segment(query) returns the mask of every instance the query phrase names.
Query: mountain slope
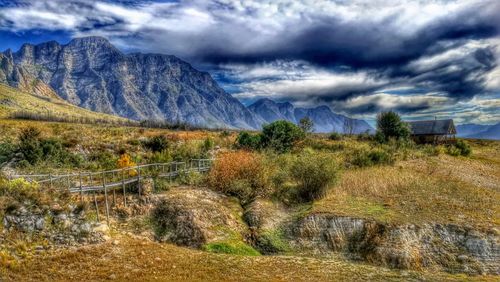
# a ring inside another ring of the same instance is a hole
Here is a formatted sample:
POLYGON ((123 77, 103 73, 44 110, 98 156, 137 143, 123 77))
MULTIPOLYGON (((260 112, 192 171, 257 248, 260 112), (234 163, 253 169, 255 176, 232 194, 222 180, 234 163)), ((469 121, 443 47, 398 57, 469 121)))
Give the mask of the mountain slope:
POLYGON ((59 98, 53 98, 28 94, 18 89, 0 83, 0 118, 6 118, 16 113, 38 114, 46 116, 49 115, 59 118, 74 119, 80 119, 100 121, 119 122, 125 122, 126 119, 111 115, 93 112, 92 111, 75 106, 59 98))
POLYGON ((468 138, 485 139, 500 140, 500 123, 496 123, 498 124, 490 125, 467 124, 459 125, 457 127, 457 136, 462 137, 468 138))
POLYGON ((236 99, 221 89, 208 73, 196 70, 189 64, 174 56, 155 54, 124 54, 103 38, 99 37, 76 38, 64 46, 54 41, 36 45, 24 44, 18 52, 4 52, 3 57, 8 59, 27 76, 38 79, 55 90, 60 97, 73 104, 92 110, 138 120, 155 119, 209 127, 257 128, 257 124, 251 112, 236 99))
POLYGON ((278 103, 268 99, 260 99, 248 107, 259 119, 265 123, 270 123, 276 120, 287 120, 294 123, 298 123, 303 117, 310 117, 314 124, 314 128, 315 132, 344 132, 344 124, 347 120, 353 127, 353 133, 362 133, 368 131, 373 131, 372 127, 368 125, 365 121, 353 119, 332 112, 330 108, 326 106, 321 106, 313 108, 295 108, 291 103, 278 103))

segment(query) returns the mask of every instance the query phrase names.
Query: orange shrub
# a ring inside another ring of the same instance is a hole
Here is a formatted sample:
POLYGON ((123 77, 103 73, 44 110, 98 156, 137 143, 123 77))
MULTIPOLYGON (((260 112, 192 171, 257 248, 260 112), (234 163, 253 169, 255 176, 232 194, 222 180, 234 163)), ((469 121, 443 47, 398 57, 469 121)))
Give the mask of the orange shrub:
MULTIPOLYGON (((117 161, 117 167, 120 168, 124 168, 136 166, 135 162, 132 161, 130 155, 126 154, 122 154, 118 160, 117 161)), ((134 176, 138 174, 137 173, 135 169, 131 170, 128 170, 128 172, 130 176, 134 176)))
POLYGON ((235 196, 244 202, 248 201, 257 196, 264 196, 270 193, 267 174, 261 158, 258 154, 245 151, 236 151, 234 152, 227 152, 220 154, 214 163, 208 176, 208 186, 215 190, 231 196, 235 196))

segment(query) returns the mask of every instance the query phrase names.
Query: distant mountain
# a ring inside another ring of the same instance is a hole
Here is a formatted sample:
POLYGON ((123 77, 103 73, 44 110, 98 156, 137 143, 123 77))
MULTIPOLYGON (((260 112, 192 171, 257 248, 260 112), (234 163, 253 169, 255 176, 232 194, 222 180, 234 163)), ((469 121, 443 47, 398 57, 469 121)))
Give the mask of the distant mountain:
POLYGON ((457 137, 470 138, 485 139, 500 140, 500 123, 496 123, 498 124, 490 125, 467 124, 459 125, 457 127, 457 137))
POLYGON ((24 44, 19 51, 14 53, 9 50, 0 54, 0 82, 39 95, 58 96, 73 104, 92 110, 138 120, 151 119, 185 123, 197 126, 207 127, 258 128, 259 123, 251 112, 235 98, 221 89, 208 73, 196 70, 189 64, 174 56, 155 54, 124 54, 103 38, 99 37, 76 38, 65 45, 52 41, 36 45, 24 44))
POLYGON ((313 121, 315 132, 344 132, 344 124, 346 120, 350 122, 353 125, 354 133, 362 133, 368 131, 373 132, 373 128, 363 120, 351 119, 345 116, 334 113, 328 106, 321 106, 313 108, 296 108, 289 102, 281 103, 275 102, 269 99, 260 99, 248 107, 249 110, 255 114, 261 123, 270 123, 277 120, 287 120, 297 124, 303 117, 308 117, 313 121))

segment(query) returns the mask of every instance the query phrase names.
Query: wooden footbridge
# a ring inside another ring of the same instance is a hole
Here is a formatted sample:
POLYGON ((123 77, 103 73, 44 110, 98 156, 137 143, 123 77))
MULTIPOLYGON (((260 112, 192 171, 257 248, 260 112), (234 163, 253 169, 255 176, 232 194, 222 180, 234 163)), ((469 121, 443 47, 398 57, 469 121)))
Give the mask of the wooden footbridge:
POLYGON ((63 174, 42 174, 8 175, 10 180, 21 178, 31 182, 35 182, 46 187, 65 190, 71 193, 79 193, 81 202, 85 194, 92 193, 98 220, 99 218, 99 212, 95 193, 104 192, 106 208, 106 216, 109 222, 108 192, 113 192, 113 203, 116 203, 116 190, 122 189, 123 195, 124 206, 127 206, 126 199, 127 185, 136 184, 137 191, 141 196, 143 188, 140 182, 147 178, 162 178, 167 179, 171 182, 175 180, 178 176, 191 172, 197 172, 201 173, 206 172, 210 169, 213 159, 193 159, 186 162, 179 162, 157 163, 140 165, 111 170, 95 172, 83 172, 63 174))

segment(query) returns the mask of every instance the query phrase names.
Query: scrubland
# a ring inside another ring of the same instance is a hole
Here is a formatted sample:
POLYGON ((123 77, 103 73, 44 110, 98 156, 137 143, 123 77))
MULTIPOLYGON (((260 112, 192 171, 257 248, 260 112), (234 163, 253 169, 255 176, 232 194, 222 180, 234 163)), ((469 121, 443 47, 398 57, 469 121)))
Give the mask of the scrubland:
MULTIPOLYGON (((244 211, 257 200, 276 204, 293 219, 318 214, 326 214, 373 221, 390 225, 413 224, 452 224, 480 230, 499 230, 500 216, 500 141, 466 140, 473 152, 465 157, 454 148, 398 142, 378 143, 368 136, 331 136, 320 134, 311 134, 287 147, 273 148, 274 143, 268 140, 268 147, 259 147, 251 133, 243 145, 238 132, 197 130, 183 131, 89 124, 58 123, 12 120, 0 120, 0 162, 12 158, 17 152, 19 134, 27 127, 40 129, 39 143, 49 139, 61 145, 57 149, 74 156, 77 161, 67 162, 51 153, 33 163, 18 161, 9 165, 11 169, 21 173, 76 171, 92 171, 117 168, 119 158, 125 154, 136 164, 200 158, 216 158, 212 170, 206 175, 193 175, 184 180, 182 185, 197 186, 223 194, 239 203, 244 211)), ((305 255, 294 250, 278 252, 272 256, 260 256, 258 250, 251 255, 215 254, 222 250, 205 247, 202 251, 152 241, 125 233, 118 227, 112 227, 111 236, 120 242, 49 251, 24 260, 9 268, 3 265, 3 274, 9 280, 84 280, 118 279, 123 280, 287 280, 436 280, 495 280, 499 276, 489 275, 471 276, 464 274, 450 274, 438 269, 399 270, 370 265, 335 254, 328 256, 305 255)), ((277 245, 281 244, 280 233, 272 233, 277 245)), ((173 187, 167 185, 161 191, 167 191, 173 187)))

